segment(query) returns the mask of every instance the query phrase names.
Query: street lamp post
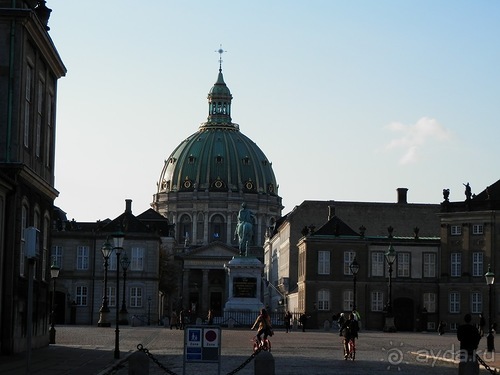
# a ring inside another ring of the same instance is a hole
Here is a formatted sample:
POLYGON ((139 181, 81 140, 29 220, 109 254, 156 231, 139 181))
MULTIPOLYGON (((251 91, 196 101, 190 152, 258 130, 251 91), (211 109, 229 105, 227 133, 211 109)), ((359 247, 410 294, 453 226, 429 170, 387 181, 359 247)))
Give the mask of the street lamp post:
POLYGON ((120 262, 120 256, 123 249, 124 233, 120 231, 121 232, 114 233, 113 236, 114 248, 116 256, 116 308, 115 320, 116 324, 115 333, 115 340, 114 359, 120 359, 119 340, 119 311, 118 307, 119 291, 120 271, 119 273, 120 266, 119 268, 120 262))
POLYGON ((127 316, 128 312, 126 306, 126 273, 130 264, 131 263, 129 258, 128 257, 126 252, 124 252, 123 256, 120 262, 123 272, 123 295, 121 308, 120 313, 120 324, 123 325, 128 325, 128 318, 127 316))
POLYGON ((359 271, 360 267, 360 266, 355 257, 349 267, 353 276, 353 301, 352 310, 355 311, 356 309, 356 289, 357 275, 359 271))
POLYGON ((56 279, 59 275, 60 267, 56 266, 55 262, 55 260, 50 269, 51 277, 53 280, 53 287, 52 298, 51 305, 52 303, 51 315, 50 320, 51 318, 51 325, 49 335, 49 343, 51 344, 55 344, 56 331, 54 326, 55 322, 54 323, 55 315, 55 289, 56 279))
POLYGON ((106 241, 103 245, 101 249, 102 254, 104 259, 104 289, 101 307, 99 311, 100 315, 98 323, 98 327, 110 327, 111 325, 107 320, 107 316, 109 312, 108 301, 107 292, 108 294, 107 288, 107 284, 108 262, 109 258, 113 250, 113 248, 107 238, 106 241))
POLYGON ((392 266, 396 259, 396 252, 391 243, 388 250, 385 254, 385 259, 389 267, 389 276, 388 293, 387 312, 385 321, 384 332, 395 332, 396 328, 394 324, 394 318, 392 308, 392 274, 393 270, 392 266))
POLYGON ((493 314, 492 310, 493 290, 495 275, 491 270, 491 268, 489 265, 488 271, 485 275, 486 283, 489 289, 489 332, 487 338, 487 352, 494 352, 495 350, 494 346, 493 323, 493 314))

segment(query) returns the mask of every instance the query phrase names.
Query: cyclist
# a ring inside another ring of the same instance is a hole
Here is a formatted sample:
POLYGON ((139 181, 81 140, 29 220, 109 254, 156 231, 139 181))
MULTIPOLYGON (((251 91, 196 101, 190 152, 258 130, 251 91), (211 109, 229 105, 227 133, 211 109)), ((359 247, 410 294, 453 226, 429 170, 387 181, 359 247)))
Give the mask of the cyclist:
POLYGON ((349 341, 351 340, 354 342, 356 338, 358 338, 359 325, 352 312, 348 315, 348 318, 342 325, 340 329, 340 335, 344 337, 343 341, 344 349, 344 358, 347 359, 349 355, 349 341))
POLYGON ((258 324, 257 339, 260 345, 262 345, 262 341, 261 337, 263 333, 264 335, 264 342, 266 341, 268 336, 272 336, 272 330, 270 317, 265 308, 262 308, 259 315, 255 321, 251 329, 253 330, 258 324))

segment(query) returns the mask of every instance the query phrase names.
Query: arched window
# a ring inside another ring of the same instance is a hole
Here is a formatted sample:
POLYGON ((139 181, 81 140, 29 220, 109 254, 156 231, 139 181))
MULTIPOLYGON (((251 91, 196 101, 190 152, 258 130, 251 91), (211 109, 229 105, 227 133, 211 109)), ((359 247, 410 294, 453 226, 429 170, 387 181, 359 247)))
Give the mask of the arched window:
POLYGON ((225 232, 225 228, 224 217, 220 214, 215 214, 215 215, 211 217, 210 224, 210 229, 209 233, 210 237, 209 241, 218 241, 225 242, 226 237, 225 232))
POLYGON ((192 221, 190 216, 186 214, 182 215, 179 221, 178 234, 178 241, 181 242, 186 242, 190 243, 192 239, 192 221))

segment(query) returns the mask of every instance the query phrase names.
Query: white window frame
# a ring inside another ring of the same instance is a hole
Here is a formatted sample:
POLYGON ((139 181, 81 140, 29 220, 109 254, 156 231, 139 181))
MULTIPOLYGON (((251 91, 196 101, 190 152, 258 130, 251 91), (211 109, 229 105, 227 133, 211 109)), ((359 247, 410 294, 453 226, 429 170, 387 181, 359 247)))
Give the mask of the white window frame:
POLYGON ((484 275, 484 253, 482 252, 473 252, 472 255, 472 276, 479 277, 485 276, 484 275))
POLYGON ((482 224, 473 224, 472 233, 474 235, 482 235, 484 232, 484 225, 482 224))
POLYGON ((426 278, 432 278, 436 277, 437 261, 436 263, 437 258, 437 254, 436 253, 432 253, 428 252, 430 253, 423 253, 423 277, 426 278))
POLYGON ((77 306, 87 306, 88 302, 88 287, 85 285, 77 285, 75 289, 75 301, 77 306))
POLYGON ((461 225, 452 225, 450 228, 450 234, 453 236, 458 236, 462 234, 462 229, 461 225))
POLYGON ((479 314, 483 312, 483 308, 482 293, 475 291, 471 293, 471 313, 474 314, 479 314))
POLYGON ((116 303, 117 303, 116 288, 115 286, 108 286, 108 291, 107 295, 108 301, 108 305, 109 307, 113 307, 117 306, 116 303))
POLYGON ((343 310, 346 311, 351 311, 354 305, 353 304, 353 290, 344 290, 343 295, 343 310))
POLYGON ((354 251, 344 251, 344 261, 343 265, 344 271, 344 275, 352 275, 352 270, 351 272, 350 266, 356 256, 356 252, 354 251))
POLYGON ((448 296, 449 304, 449 313, 455 314, 459 314, 460 312, 460 293, 456 291, 451 291, 448 296))
POLYGON ((144 248, 138 247, 132 247, 131 252, 131 259, 130 270, 133 271, 143 271, 144 269, 144 256, 145 252, 144 248))
POLYGON ((385 266, 386 264, 384 252, 380 251, 375 251, 371 253, 371 276, 374 277, 383 277, 385 274, 385 266))
POLYGON ((19 272, 20 276, 25 276, 25 265, 26 251, 25 247, 26 239, 27 217, 28 213, 28 209, 27 205, 23 204, 22 206, 21 217, 21 235, 19 261, 20 259, 19 272))
POLYGON ((143 288, 139 286, 131 286, 129 289, 129 306, 132 308, 141 308, 143 305, 142 301, 143 299, 143 288))
POLYGON ((318 251, 318 274, 321 275, 329 275, 330 273, 330 251, 318 251))
POLYGON ((24 147, 29 148, 30 130, 30 121, 32 101, 32 95, 31 91, 33 82, 34 68, 28 63, 26 70, 25 94, 24 121, 24 128, 23 141, 24 147))
POLYGON ((397 277, 402 277, 406 278, 412 276, 410 275, 411 263, 411 253, 409 252, 398 252, 397 255, 397 277))
POLYGON ((317 309, 320 311, 326 311, 330 310, 330 291, 326 289, 322 289, 317 291, 317 309))
POLYGON ((459 277, 461 276, 462 258, 462 254, 459 252, 452 252, 450 255, 450 276, 453 277, 459 277))
POLYGON ((51 255, 52 260, 51 265, 53 264, 60 268, 61 270, 63 267, 63 246, 57 245, 53 245, 52 250, 52 257, 51 255))
POLYGON ((89 268, 89 256, 90 250, 89 246, 79 245, 77 246, 77 250, 76 269, 79 270, 88 270, 89 268))
POLYGON ((371 294, 371 311, 375 312, 379 312, 383 311, 384 307, 384 293, 381 291, 372 291, 371 294))
POLYGON ((435 313, 436 311, 436 302, 437 298, 436 293, 432 293, 428 292, 423 294, 423 306, 427 311, 429 313, 435 313))

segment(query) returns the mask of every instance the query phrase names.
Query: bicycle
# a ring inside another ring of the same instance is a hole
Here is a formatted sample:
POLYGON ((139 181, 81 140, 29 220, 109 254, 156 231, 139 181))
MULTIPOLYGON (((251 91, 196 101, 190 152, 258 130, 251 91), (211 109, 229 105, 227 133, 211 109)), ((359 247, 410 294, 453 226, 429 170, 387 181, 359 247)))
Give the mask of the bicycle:
POLYGON ((346 360, 350 359, 353 361, 355 360, 356 352, 355 340, 354 338, 350 338, 347 344, 347 353, 346 351, 346 347, 344 344, 344 342, 342 343, 344 348, 344 359, 346 360))
POLYGON ((254 336, 253 341, 253 351, 256 352, 260 349, 261 350, 271 352, 271 346, 272 348, 269 338, 263 339, 263 340, 259 342, 259 341, 257 338, 257 336, 254 336))

